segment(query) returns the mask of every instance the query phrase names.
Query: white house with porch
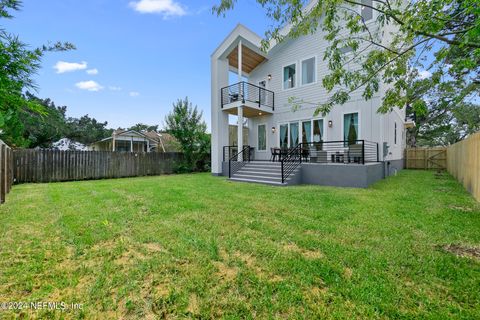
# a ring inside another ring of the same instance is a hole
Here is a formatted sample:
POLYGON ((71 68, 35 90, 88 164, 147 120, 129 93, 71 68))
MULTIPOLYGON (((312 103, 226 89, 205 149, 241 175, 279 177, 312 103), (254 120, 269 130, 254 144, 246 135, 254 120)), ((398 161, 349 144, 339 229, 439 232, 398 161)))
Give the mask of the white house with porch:
MULTIPOLYGON (((354 93, 350 101, 344 105, 336 106, 326 116, 314 116, 315 105, 306 103, 294 111, 288 97, 294 97, 301 101, 318 103, 327 100, 329 94, 321 83, 322 77, 328 73, 327 61, 323 61, 324 51, 328 45, 321 30, 313 34, 272 45, 268 52, 261 52, 261 37, 240 23, 225 39, 211 55, 211 108, 212 130, 212 175, 228 175, 232 180, 281 184, 310 183, 330 185, 364 187, 381 178, 403 168, 403 152, 405 145, 405 109, 395 109, 385 115, 377 112, 388 85, 382 83, 377 94, 368 101, 361 97, 361 89, 354 93), (242 141, 244 126, 236 125, 238 140, 233 144, 229 144, 229 124, 233 122, 241 124, 246 121, 248 129, 248 146, 242 141), (236 82, 228 81, 236 73, 236 82)), ((375 24, 375 13, 367 7, 359 8, 367 24, 375 24)), ((385 37, 389 37, 389 30, 385 30, 385 37)), ((347 49, 343 54, 350 54, 347 49)))

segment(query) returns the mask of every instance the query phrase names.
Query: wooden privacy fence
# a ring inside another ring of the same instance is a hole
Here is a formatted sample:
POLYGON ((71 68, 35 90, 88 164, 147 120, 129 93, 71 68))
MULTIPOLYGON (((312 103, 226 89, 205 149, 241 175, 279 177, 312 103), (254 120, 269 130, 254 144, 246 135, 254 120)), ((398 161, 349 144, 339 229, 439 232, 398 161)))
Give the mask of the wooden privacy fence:
POLYGON ((13 158, 12 149, 5 144, 1 139, 0 142, 0 203, 5 203, 6 194, 10 192, 13 182, 13 158))
POLYGON ((429 148, 407 148, 405 152, 406 166, 407 169, 447 169, 447 148, 443 147, 431 147, 429 148))
POLYGON ((129 177, 168 174, 173 172, 178 161, 182 159, 182 153, 138 153, 116 152, 90 151, 66 151, 50 150, 18 149, 13 151, 13 168, 15 183, 59 182, 65 181, 129 177))
POLYGON ((462 183, 467 190, 480 202, 480 133, 477 133, 462 141, 448 147, 447 154, 448 159, 447 164, 447 171, 454 176, 458 181, 462 183))

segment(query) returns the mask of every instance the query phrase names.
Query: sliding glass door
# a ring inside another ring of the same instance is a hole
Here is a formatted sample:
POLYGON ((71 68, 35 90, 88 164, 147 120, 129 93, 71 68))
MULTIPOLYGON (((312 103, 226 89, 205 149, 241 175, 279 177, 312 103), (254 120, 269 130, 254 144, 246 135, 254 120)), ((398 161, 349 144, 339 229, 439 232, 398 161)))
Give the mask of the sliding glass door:
POLYGON ((313 137, 313 142, 319 142, 324 140, 324 134, 323 129, 324 131, 324 123, 323 119, 316 119, 312 121, 313 123, 313 134, 312 139, 313 137))
POLYGON ((280 129, 279 137, 280 139, 280 148, 292 148, 297 146, 300 142, 302 143, 319 142, 324 140, 324 119, 314 119, 312 120, 302 120, 279 125, 280 129))
POLYGON ((288 143, 288 131, 289 133, 288 126, 289 128, 288 124, 284 124, 280 125, 280 147, 283 148, 288 148, 289 144, 288 143))
POLYGON ((291 123, 290 124, 290 147, 296 147, 299 143, 299 123, 297 122, 293 122, 291 123))
POLYGON ((308 143, 312 141, 311 133, 311 122, 310 120, 308 121, 302 121, 302 143, 308 143))

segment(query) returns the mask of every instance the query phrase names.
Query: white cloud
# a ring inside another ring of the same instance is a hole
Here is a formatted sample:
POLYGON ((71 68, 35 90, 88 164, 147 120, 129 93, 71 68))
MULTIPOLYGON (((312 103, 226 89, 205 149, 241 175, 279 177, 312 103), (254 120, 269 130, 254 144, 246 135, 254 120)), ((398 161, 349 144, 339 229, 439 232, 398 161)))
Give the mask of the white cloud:
POLYGON ((129 93, 130 97, 136 97, 140 95, 140 93, 135 91, 133 91, 129 93))
POLYGON ((60 61, 58 61, 53 68, 56 69, 58 74, 59 74, 81 70, 83 70, 87 68, 87 62, 84 61, 80 63, 60 61))
POLYGON ((419 79, 424 80, 422 79, 430 78, 432 75, 432 73, 427 70, 425 70, 417 69, 418 73, 418 75, 419 79))
POLYGON ((166 18, 176 16, 183 16, 187 14, 187 13, 183 6, 179 3, 174 0, 140 0, 138 1, 133 1, 129 3, 130 7, 131 7, 138 12, 143 13, 157 13, 162 15, 166 18))
POLYGON ((77 88, 81 89, 82 90, 86 90, 90 91, 97 92, 103 89, 103 88, 101 85, 94 81, 90 80, 91 81, 82 81, 75 84, 77 88))
POLYGON ((122 89, 121 87, 113 86, 109 86, 108 89, 112 91, 121 91, 122 89))
POLYGON ((95 69, 90 69, 86 71, 87 74, 92 75, 97 75, 99 73, 98 69, 94 68, 95 69))

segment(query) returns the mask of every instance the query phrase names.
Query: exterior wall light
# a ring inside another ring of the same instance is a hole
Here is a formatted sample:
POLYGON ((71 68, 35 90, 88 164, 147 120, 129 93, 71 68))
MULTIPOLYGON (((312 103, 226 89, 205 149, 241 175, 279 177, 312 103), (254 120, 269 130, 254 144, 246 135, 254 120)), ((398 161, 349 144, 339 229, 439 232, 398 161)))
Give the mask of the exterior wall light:
POLYGON ((272 78, 272 75, 270 73, 268 76, 268 77, 269 82, 272 78))
POLYGON ((272 127, 271 131, 272 129, 272 133, 275 133, 276 129, 275 127, 272 127))
POLYGON ((333 122, 334 121, 330 120, 328 122, 328 127, 331 128, 333 127, 333 122))

